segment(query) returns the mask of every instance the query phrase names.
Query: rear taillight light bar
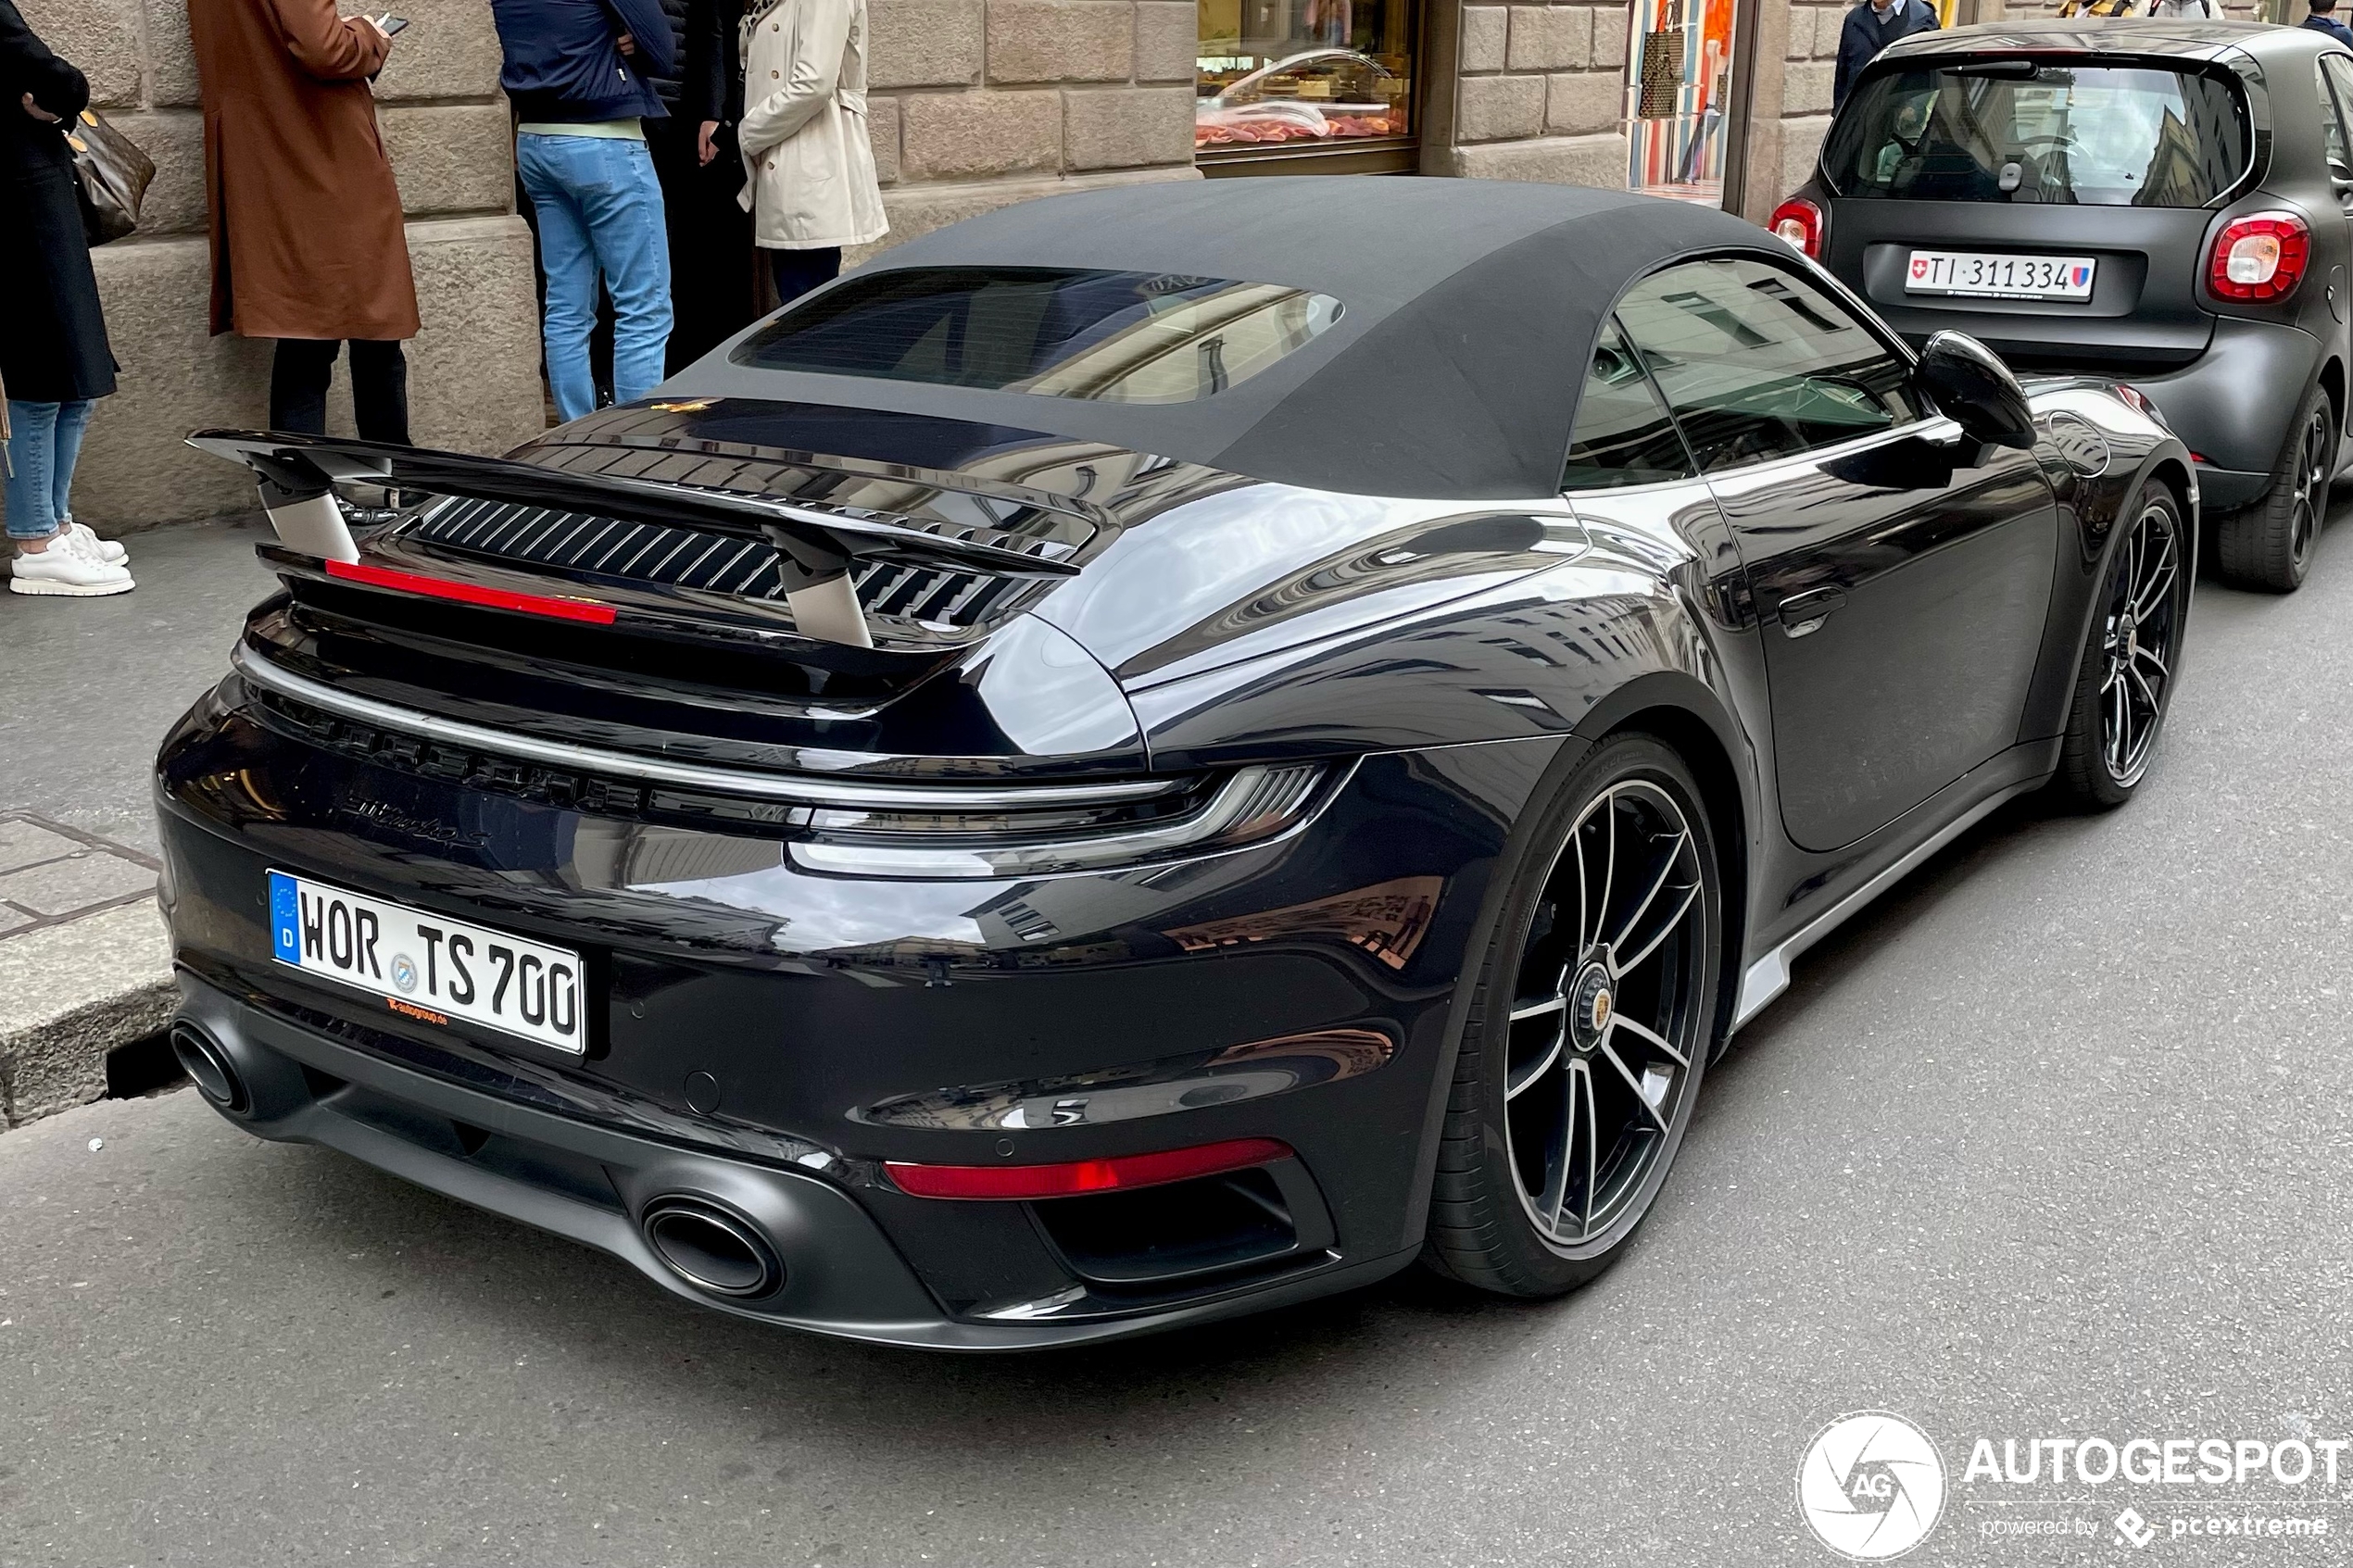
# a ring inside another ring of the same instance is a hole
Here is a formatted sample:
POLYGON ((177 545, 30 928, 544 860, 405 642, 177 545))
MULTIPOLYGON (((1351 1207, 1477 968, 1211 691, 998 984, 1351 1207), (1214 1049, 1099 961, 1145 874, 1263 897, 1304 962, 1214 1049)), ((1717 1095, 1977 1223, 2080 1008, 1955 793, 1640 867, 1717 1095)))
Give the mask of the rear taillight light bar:
POLYGON ((885 1168, 895 1185, 912 1196, 936 1198, 994 1201, 1038 1200, 1136 1189, 1239 1171, 1294 1158, 1294 1150, 1278 1140, 1254 1136, 1157 1152, 1049 1164, 964 1166, 887 1162, 885 1168))
POLYGON ((1823 211, 1817 203, 1802 197, 1791 197, 1774 209, 1768 225, 1770 232, 1810 258, 1820 259, 1827 227, 1823 211))
POLYGON ((2221 300, 2243 303, 2269 303, 2285 298, 2295 291, 2309 264, 2310 231, 2306 220, 2296 213, 2282 210, 2251 214, 2230 220, 2217 234, 2209 257, 2208 282, 2210 292, 2221 300))
POLYGON ((329 559, 322 563, 326 576, 374 587, 484 608, 608 626, 616 621, 616 610, 610 605, 581 598, 512 591, 361 562, 329 559))

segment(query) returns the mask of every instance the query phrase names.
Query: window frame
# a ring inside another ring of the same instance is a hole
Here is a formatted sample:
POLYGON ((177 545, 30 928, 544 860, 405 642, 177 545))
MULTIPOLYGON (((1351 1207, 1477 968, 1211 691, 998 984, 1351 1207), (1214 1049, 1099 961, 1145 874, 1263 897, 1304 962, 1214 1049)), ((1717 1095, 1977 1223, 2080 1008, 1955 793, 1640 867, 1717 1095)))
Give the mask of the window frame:
MULTIPOLYGON (((2246 194, 2269 174, 2271 143, 2275 132, 2267 120, 2267 85, 2256 62, 2193 61, 2175 57, 2113 54, 2097 49, 2082 51, 2070 59, 2051 59, 2048 63, 2124 69, 2147 69, 2207 77, 2231 94, 2244 140, 2244 158, 2234 177, 2213 196, 2196 207, 2168 207, 2150 210, 2189 211, 2220 209, 2246 194)), ((1975 53, 1953 52, 1888 60, 1883 56, 1868 63, 1851 89, 1846 105, 1853 105, 1864 89, 1885 76, 1911 69, 1943 70, 2006 62, 2024 57, 2016 49, 1975 53)), ((1844 104, 1836 114, 1816 161, 1817 171, 1831 196, 1844 200, 1912 199, 1933 200, 1938 198, 1885 198, 1855 194, 1831 160, 1831 149, 1849 114, 1844 104)))
MULTIPOLYGON (((2353 172, 2353 55, 2333 49, 2322 53, 2315 60, 2315 83, 2321 94, 2322 114, 2334 121, 2347 156, 2344 161, 2348 172, 2353 172)), ((2322 139, 2323 174, 2334 178, 2336 170, 2330 166, 2325 131, 2322 139)), ((2349 199, 2347 194, 2337 193, 2341 206, 2349 199)))
MULTIPOLYGON (((1718 260, 1746 260, 1810 284, 1845 310, 1874 342, 1903 369, 1906 385, 1911 385, 1919 357, 1844 283, 1811 259, 1743 247, 1720 247, 1686 253, 1667 258, 1629 282, 1612 304, 1605 320, 1616 325, 1635 352, 1655 395, 1667 412, 1693 464, 1695 480, 1707 481, 1718 474, 1743 473, 1781 462, 1816 462, 1905 433, 1916 434, 1953 423, 1949 416, 1929 404, 1909 422, 1862 433, 1836 442, 1713 470, 1699 460, 1698 449, 1684 428, 1682 416, 1659 383, 1639 341, 1619 323, 1618 312, 1627 295, 1673 268, 1718 260)), ((1680 479, 1645 486, 1616 487, 1610 494, 1692 482, 1680 479)))
POLYGON ((1615 333, 1629 353, 1655 406, 1664 417, 1690 470, 1684 475, 1628 484, 1569 484, 1566 482, 1569 457, 1576 449, 1577 421, 1572 420, 1567 448, 1563 457, 1561 494, 1567 497, 1636 493, 1705 482, 1705 476, 1686 433, 1655 379, 1645 358, 1618 320, 1615 305, 1603 318, 1604 332, 1597 336, 1579 387, 1580 415, 1583 410, 1583 391, 1592 379, 1607 333, 1615 333))

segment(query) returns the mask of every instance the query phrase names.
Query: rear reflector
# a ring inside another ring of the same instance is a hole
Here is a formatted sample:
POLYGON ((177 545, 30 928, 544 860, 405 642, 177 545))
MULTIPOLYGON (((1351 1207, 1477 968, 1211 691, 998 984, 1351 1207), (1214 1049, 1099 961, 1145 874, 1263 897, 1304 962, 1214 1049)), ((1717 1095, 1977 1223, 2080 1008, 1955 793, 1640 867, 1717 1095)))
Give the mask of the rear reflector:
POLYGON ((617 612, 610 606, 580 599, 522 593, 453 581, 396 569, 330 559, 323 564, 328 576, 374 586, 487 608, 597 624, 613 624, 617 612))
POLYGON ((1265 1138, 1244 1138, 1166 1151, 1054 1164, 992 1166, 950 1166, 888 1162, 885 1169, 901 1191, 924 1198, 1006 1201, 1041 1199, 1146 1187, 1249 1168, 1293 1157, 1294 1151, 1281 1141, 1265 1138))

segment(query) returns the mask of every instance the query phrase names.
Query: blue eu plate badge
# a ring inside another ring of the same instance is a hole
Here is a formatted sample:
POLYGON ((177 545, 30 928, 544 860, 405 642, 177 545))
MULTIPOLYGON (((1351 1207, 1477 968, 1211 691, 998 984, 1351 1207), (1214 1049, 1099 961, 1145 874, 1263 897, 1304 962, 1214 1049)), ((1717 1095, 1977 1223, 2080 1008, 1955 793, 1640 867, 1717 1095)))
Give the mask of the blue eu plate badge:
POLYGON ((272 927, 273 956, 283 961, 298 964, 300 957, 298 922, 299 919, 298 895, 296 878, 273 871, 269 873, 271 911, 272 927))

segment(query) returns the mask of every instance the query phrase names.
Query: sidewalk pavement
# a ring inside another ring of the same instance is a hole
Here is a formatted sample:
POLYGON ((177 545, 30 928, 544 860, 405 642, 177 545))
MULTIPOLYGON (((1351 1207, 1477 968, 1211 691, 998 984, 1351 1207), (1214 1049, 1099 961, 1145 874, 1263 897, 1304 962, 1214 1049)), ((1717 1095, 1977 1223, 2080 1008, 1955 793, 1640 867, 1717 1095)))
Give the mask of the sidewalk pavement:
POLYGON ((98 600, 0 595, 0 638, 9 678, 0 684, 0 1125, 11 1126, 104 1095, 107 1052, 159 1030, 172 1010, 169 945, 153 897, 158 844, 149 796, 151 764, 161 735, 195 697, 220 679, 245 612, 271 590, 274 580, 253 556, 253 545, 271 535, 258 515, 156 530, 128 538, 137 590, 98 600))

